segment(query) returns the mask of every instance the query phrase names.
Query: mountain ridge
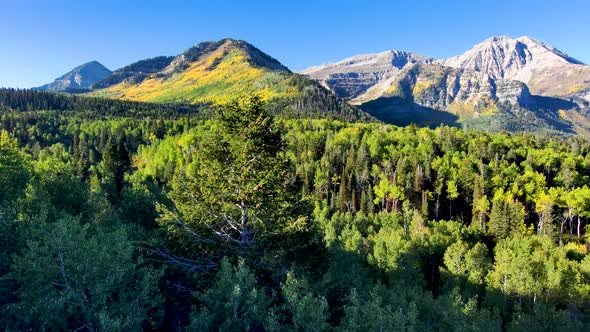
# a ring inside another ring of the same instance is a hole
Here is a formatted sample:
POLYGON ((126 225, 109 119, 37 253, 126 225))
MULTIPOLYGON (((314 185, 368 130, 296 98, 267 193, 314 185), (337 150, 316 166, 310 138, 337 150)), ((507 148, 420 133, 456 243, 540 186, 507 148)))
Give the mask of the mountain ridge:
POLYGON ((347 58, 338 62, 326 64, 309 68, 301 72, 301 73, 318 81, 324 86, 345 99, 353 99, 358 97, 364 93, 371 87, 381 81, 386 80, 398 74, 404 66, 409 63, 422 62, 429 62, 433 60, 432 58, 405 51, 390 50, 374 54, 365 54, 347 58), (351 73, 355 75, 345 75, 351 73))
POLYGON ((429 125, 437 125, 427 114, 433 114, 445 119, 442 123, 461 125, 468 122, 475 125, 511 114, 519 126, 507 123, 495 126, 499 128, 528 128, 528 122, 534 122, 536 127, 546 126, 551 130, 576 126, 590 132, 590 119, 585 115, 590 113, 590 67, 549 45, 528 37, 495 36, 487 39, 460 55, 445 59, 439 59, 406 51, 391 50, 373 54, 364 54, 294 72, 271 56, 245 41, 228 38, 199 43, 174 56, 164 56, 141 60, 116 70, 109 76, 90 86, 90 96, 158 103, 222 104, 246 93, 258 93, 265 101, 273 101, 274 108, 283 107, 291 110, 321 112, 323 108, 354 113, 355 107, 371 114, 381 116, 381 120, 390 121, 389 113, 399 113, 409 117, 403 123, 417 119, 427 119, 429 125))
POLYGON ((156 103, 223 104, 247 93, 255 93, 268 103, 269 109, 276 113, 286 113, 299 116, 303 114, 335 115, 341 118, 375 120, 355 107, 350 105, 315 81, 295 73, 271 56, 245 41, 227 38, 216 41, 201 42, 175 56, 163 58, 159 61, 157 66, 153 65, 153 59, 142 60, 118 70, 95 87, 99 88, 87 94, 91 96, 156 103), (149 72, 143 69, 146 65, 150 68, 149 72))
POLYGON ((580 132, 587 132, 590 127, 590 120, 585 114, 590 114, 590 67, 549 45, 526 36, 515 38, 504 36, 495 36, 487 39, 460 55, 445 59, 437 59, 426 56, 413 56, 396 64, 384 55, 391 54, 414 55, 410 52, 394 50, 351 57, 338 61, 308 68, 301 73, 315 80, 352 104, 384 121, 399 124, 411 123, 414 118, 418 124, 435 125, 429 117, 440 118, 443 124, 464 125, 468 122, 476 127, 486 129, 482 124, 497 119, 510 117, 512 123, 502 123, 496 128, 529 128, 533 122, 537 128, 545 126, 551 130, 561 130, 572 127, 578 128, 580 132))
POLYGON ((266 99, 279 95, 288 97, 293 96, 296 92, 294 88, 285 82, 293 73, 277 60, 267 55, 247 42, 230 39, 224 39, 217 41, 202 42, 186 50, 173 58, 160 70, 144 74, 131 76, 121 81, 113 81, 113 85, 103 86, 94 94, 120 99, 154 102, 218 102, 246 92, 258 92, 266 99))
MULTIPOLYGON (((590 87, 590 66, 549 45, 527 36, 515 38, 504 36, 493 36, 476 45, 462 54, 444 59, 437 59, 426 56, 415 56, 412 62, 432 63, 455 68, 466 69, 487 74, 494 79, 516 80, 527 84, 533 93, 546 96, 564 96, 582 91, 590 87)), ((349 73, 360 73, 367 77, 368 72, 366 65, 361 72, 354 70, 351 65, 362 59, 378 58, 387 53, 408 54, 415 55, 411 52, 396 50, 389 50, 373 54, 364 54, 343 59, 339 61, 315 66, 305 69, 301 73, 315 79, 341 96, 348 99, 353 99, 360 96, 349 91, 336 91, 339 82, 355 83, 353 78, 343 75, 349 73)), ((381 75, 385 71, 397 73, 401 66, 390 65, 390 68, 382 68, 386 63, 381 61, 368 75, 379 76, 390 79, 392 75, 381 75)), ((365 91, 369 88, 364 86, 361 90, 365 91)), ((369 85, 373 85, 379 82, 373 82, 369 85)), ((354 86, 348 89, 354 90, 354 86)))
POLYGON ((125 80, 130 79, 134 81, 140 81, 149 75, 157 72, 168 66, 173 59, 173 57, 165 56, 159 56, 151 58, 137 61, 114 71, 108 76, 92 85, 91 88, 96 89, 105 88, 122 82, 125 80))

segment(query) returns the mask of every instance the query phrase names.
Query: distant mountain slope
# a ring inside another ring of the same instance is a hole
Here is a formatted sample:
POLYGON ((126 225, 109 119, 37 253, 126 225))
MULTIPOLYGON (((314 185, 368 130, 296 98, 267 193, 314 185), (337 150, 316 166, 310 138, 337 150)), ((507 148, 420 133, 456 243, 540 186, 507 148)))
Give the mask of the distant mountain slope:
POLYGON ((429 62, 434 59, 427 57, 403 51, 396 51, 392 50, 376 54, 361 55, 345 59, 339 62, 331 64, 327 64, 306 69, 302 73, 319 82, 326 87, 340 96, 347 99, 353 99, 358 97, 374 86, 395 76, 400 72, 402 68, 408 64, 419 62, 429 62))
POLYGON ((554 131, 586 133, 590 132, 590 91, 590 67, 554 48, 530 38, 493 37, 477 45, 465 54, 448 59, 435 59, 403 51, 390 51, 369 55, 362 55, 342 60, 336 63, 312 67, 301 72, 368 113, 386 122, 403 125, 411 123, 433 126, 443 123, 493 130, 509 130, 554 131))
POLYGON ((75 68, 69 72, 56 79, 54 82, 35 88, 35 90, 52 91, 64 91, 82 89, 86 89, 95 83, 112 74, 111 71, 98 62, 96 61, 91 61, 75 68))
POLYGON ((504 36, 488 38, 461 55, 437 62, 443 65, 458 68, 468 69, 485 73, 495 78, 518 80, 527 84, 532 93, 547 96, 563 96, 578 92, 590 87, 590 67, 575 59, 570 57, 562 51, 529 37, 512 38, 504 36))
POLYGON ((94 85, 95 90, 89 95, 136 101, 162 103, 198 103, 221 104, 246 93, 256 93, 269 102, 269 106, 277 111, 300 114, 333 114, 349 119, 371 118, 314 81, 292 72, 275 59, 245 41, 225 39, 219 41, 201 43, 172 58, 163 57, 144 60, 118 70, 108 77, 94 85))
POLYGON ((138 83, 144 80, 148 75, 159 72, 168 66, 173 61, 174 57, 159 56, 157 57, 139 61, 116 70, 109 76, 95 83, 91 87, 94 89, 99 89, 108 87, 122 82, 126 80, 130 82, 136 82, 138 83))
MULTIPOLYGON (((429 110, 436 111, 436 118, 444 118, 446 123, 455 122, 464 117, 477 117, 483 114, 492 114, 498 112, 500 104, 520 105, 526 103, 530 94, 525 84, 516 81, 496 79, 488 74, 471 70, 440 65, 432 58, 402 51, 389 51, 371 55, 363 55, 345 59, 336 63, 309 68, 302 73, 319 82, 342 97, 348 99, 351 104, 358 105, 367 112, 381 116, 385 120, 392 120, 384 114, 384 110, 392 111, 400 107, 423 111, 429 110), (442 116, 439 111, 450 112, 450 116, 442 116)), ((397 117, 402 123, 410 123, 417 114, 402 112, 408 121, 397 117)), ((427 120, 429 125, 435 125, 436 121, 427 120)))
POLYGON ((526 103, 530 95, 526 85, 518 81, 500 80, 495 80, 486 74, 469 70, 451 68, 434 64, 416 63, 404 67, 393 79, 386 80, 372 87, 364 94, 351 101, 356 104, 361 104, 377 98, 394 96, 406 99, 426 107, 437 109, 449 109, 454 106, 471 105, 475 107, 474 112, 480 106, 506 102, 516 105, 526 103))
POLYGON ((136 75, 108 87, 96 93, 105 96, 121 99, 154 102, 187 102, 192 103, 203 102, 220 103, 247 92, 258 92, 266 99, 277 97, 291 97, 301 92, 289 82, 293 75, 290 71, 276 60, 265 54, 248 43, 229 39, 216 42, 205 42, 187 50, 173 59, 169 64, 160 70, 147 75, 136 75))

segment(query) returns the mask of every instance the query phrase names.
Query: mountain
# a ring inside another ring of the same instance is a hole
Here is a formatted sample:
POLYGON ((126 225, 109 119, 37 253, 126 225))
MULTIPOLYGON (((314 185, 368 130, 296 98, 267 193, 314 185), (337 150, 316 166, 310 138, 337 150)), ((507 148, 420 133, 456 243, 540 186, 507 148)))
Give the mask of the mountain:
POLYGON ((89 88, 92 85, 110 75, 111 75, 111 71, 97 61, 91 61, 77 67, 55 80, 54 82, 35 88, 35 90, 54 91, 59 91, 82 90, 89 88))
MULTIPOLYGON (((265 54, 246 42, 225 39, 214 42, 205 42, 187 50, 174 58, 167 65, 158 71, 145 75, 136 75, 107 87, 99 93, 113 98, 152 102, 178 102, 199 103, 206 102, 217 103, 225 101, 243 93, 257 91, 267 99, 276 96, 293 96, 297 92, 295 87, 289 86, 288 81, 292 75, 290 71, 276 60, 265 54)), ((111 80, 110 76, 106 81, 111 80)))
POLYGON ((367 113, 387 122, 398 124, 414 123, 433 126, 443 123, 481 129, 550 131, 590 133, 590 67, 552 47, 529 37, 491 37, 461 55, 446 59, 438 59, 405 51, 392 50, 375 54, 365 54, 310 68, 295 74, 277 60, 245 41, 228 39, 200 43, 175 56, 162 56, 138 61, 123 67, 90 83, 86 80, 88 68, 101 64, 91 63, 76 68, 45 89, 76 92, 85 91, 91 96, 155 103, 221 104, 246 93, 256 93, 266 100, 272 110, 299 116, 337 114, 347 119, 370 119, 367 113))
POLYGON ((422 125, 434 126, 444 123, 455 126, 459 122, 471 121, 473 127, 480 118, 496 116, 506 110, 511 110, 515 108, 535 102, 525 84, 521 82, 508 80, 496 80, 486 74, 469 70, 453 68, 430 63, 414 63, 405 66, 396 76, 375 85, 361 95, 350 101, 367 112, 386 122, 402 125, 407 125, 413 122, 422 125))
POLYGON ((515 105, 527 103, 530 95, 526 85, 520 82, 507 80, 496 80, 484 73, 424 63, 415 63, 404 66, 396 76, 372 86, 365 93, 350 101, 355 104, 362 104, 380 97, 398 97, 410 100, 422 106, 435 109, 448 109, 456 106, 470 104, 476 106, 483 104, 492 104, 496 102, 507 102, 515 105))
POLYGON ((512 38, 504 36, 488 38, 461 55, 438 61, 442 65, 458 68, 467 69, 485 73, 495 78, 517 80, 527 84, 532 93, 547 96, 564 96, 579 92, 590 87, 590 67, 575 59, 570 57, 562 51, 529 37, 512 38))
POLYGON ((143 60, 117 70, 111 75, 93 85, 90 95, 127 100, 160 103, 221 104, 245 93, 256 93, 269 102, 271 108, 288 113, 306 113, 339 114, 351 119, 365 118, 369 117, 314 81, 292 72, 278 61, 245 41, 228 39, 218 41, 202 42, 174 57, 161 57, 143 60))
POLYGON ((527 37, 513 39, 508 37, 493 37, 477 45, 465 54, 447 59, 437 59, 403 51, 390 51, 374 54, 356 56, 334 63, 309 68, 301 72, 368 113, 386 122, 403 125, 411 123, 434 126, 443 123, 467 126, 478 129, 577 132, 590 132, 590 118, 585 115, 590 109, 590 80, 585 76, 590 67, 556 49, 527 37))
POLYGON ((361 55, 349 58, 336 63, 312 67, 301 73, 318 81, 327 88, 333 91, 343 98, 350 99, 357 98, 371 88, 381 82, 396 76, 401 71, 403 67, 410 63, 423 62, 430 62, 434 59, 427 57, 403 51, 396 51, 392 50, 376 54, 361 55))

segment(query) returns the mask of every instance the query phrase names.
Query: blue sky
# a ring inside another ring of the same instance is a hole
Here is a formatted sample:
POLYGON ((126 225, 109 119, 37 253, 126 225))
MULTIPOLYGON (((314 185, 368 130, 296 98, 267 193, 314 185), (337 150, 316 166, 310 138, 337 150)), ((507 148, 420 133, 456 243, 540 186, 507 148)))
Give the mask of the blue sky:
POLYGON ((140 59, 161 55, 174 55, 201 41, 231 37, 248 41, 295 70, 359 54, 399 49, 437 57, 446 57, 462 53, 473 45, 493 35, 530 36, 550 44, 586 63, 590 63, 590 0, 484 0, 364 1, 334 0, 210 1, 92 0, 0 0, 0 86, 29 87, 41 85, 87 61, 97 60, 112 70, 140 59))

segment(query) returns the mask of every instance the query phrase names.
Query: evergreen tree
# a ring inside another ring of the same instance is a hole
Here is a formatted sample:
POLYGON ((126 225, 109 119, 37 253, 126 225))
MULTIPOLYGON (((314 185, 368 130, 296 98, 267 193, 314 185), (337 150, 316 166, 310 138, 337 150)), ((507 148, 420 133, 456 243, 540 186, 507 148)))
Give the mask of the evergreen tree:
POLYGON ((89 230, 89 225, 82 226, 77 218, 66 217, 56 222, 40 225, 34 232, 26 250, 15 258, 9 278, 21 285, 16 292, 17 301, 6 309, 11 315, 10 323, 12 328, 21 329, 31 328, 41 330, 53 329, 74 330, 79 329, 92 330, 140 330, 143 322, 148 316, 148 311, 159 305, 158 282, 160 274, 142 266, 133 257, 133 247, 125 232, 121 230, 110 232, 99 231, 95 232, 89 230))
POLYGON ((117 196, 123 189, 125 173, 130 170, 131 164, 130 155, 124 135, 117 135, 117 138, 110 137, 106 144, 103 155, 102 166, 106 176, 112 178, 114 182, 117 196))
POLYGON ((508 237, 515 234, 521 234, 524 230, 524 208, 522 204, 515 199, 510 194, 506 194, 501 191, 497 191, 494 197, 488 225, 488 229, 490 234, 500 239, 508 237))

